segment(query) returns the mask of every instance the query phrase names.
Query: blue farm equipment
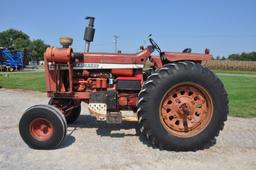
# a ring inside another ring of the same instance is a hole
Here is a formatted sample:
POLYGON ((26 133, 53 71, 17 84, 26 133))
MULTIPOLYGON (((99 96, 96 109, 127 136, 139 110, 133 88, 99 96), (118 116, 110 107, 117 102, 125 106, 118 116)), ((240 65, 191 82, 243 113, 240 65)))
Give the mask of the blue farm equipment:
POLYGON ((13 56, 9 50, 7 49, 0 49, 0 61, 1 69, 4 71, 12 71, 16 69, 17 69, 17 64, 13 57, 13 56))
POLYGON ((23 56, 22 51, 18 50, 6 49, 2 48, 4 49, 0 49, 0 65, 1 71, 12 71, 16 70, 24 68, 23 67, 23 56))
POLYGON ((22 69, 24 67, 23 62, 23 52, 19 50, 15 51, 13 54, 13 58, 16 62, 17 66, 17 69, 22 69))

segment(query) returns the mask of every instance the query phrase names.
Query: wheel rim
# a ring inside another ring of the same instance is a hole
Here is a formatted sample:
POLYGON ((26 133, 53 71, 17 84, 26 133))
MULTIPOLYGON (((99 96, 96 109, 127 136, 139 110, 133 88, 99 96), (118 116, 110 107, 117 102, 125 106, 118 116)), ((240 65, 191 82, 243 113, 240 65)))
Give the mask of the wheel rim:
POLYGON ((53 127, 51 122, 44 118, 34 118, 36 119, 32 120, 29 126, 29 128, 31 136, 39 141, 46 141, 51 138, 51 137, 53 134, 53 127))
POLYGON ((172 134, 179 137, 191 137, 196 135, 203 131, 208 125, 212 117, 213 111, 213 104, 212 99, 206 89, 199 85, 194 83, 181 83, 174 86, 170 88, 164 96, 160 104, 160 119, 162 124, 167 131, 172 134))

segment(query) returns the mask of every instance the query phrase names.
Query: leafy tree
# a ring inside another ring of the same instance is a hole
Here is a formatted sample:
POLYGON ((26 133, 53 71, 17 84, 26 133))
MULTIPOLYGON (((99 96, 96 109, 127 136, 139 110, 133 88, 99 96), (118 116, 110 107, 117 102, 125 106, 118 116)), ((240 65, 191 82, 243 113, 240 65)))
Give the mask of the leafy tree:
POLYGON ((228 59, 233 60, 239 60, 239 54, 233 54, 229 55, 228 59))
POLYGON ((16 49, 23 49, 28 47, 30 43, 30 41, 29 36, 21 31, 20 31, 13 29, 8 29, 8 30, 1 32, 0 33, 0 46, 3 47, 7 48, 12 47, 16 49))
POLYGON ((37 60, 35 61, 43 60, 43 55, 45 51, 48 46, 49 45, 47 45, 42 41, 44 40, 38 39, 34 40, 30 43, 28 50, 29 49, 31 60, 37 60))
POLYGON ((22 50, 28 47, 30 44, 31 43, 30 40, 19 38, 17 39, 16 39, 13 46, 15 49, 19 49, 22 50))
POLYGON ((256 61, 256 52, 253 52, 247 53, 244 52, 240 54, 233 54, 229 55, 228 59, 232 60, 236 60, 249 61, 256 61))
POLYGON ((221 60, 226 60, 225 56, 222 56, 221 60))

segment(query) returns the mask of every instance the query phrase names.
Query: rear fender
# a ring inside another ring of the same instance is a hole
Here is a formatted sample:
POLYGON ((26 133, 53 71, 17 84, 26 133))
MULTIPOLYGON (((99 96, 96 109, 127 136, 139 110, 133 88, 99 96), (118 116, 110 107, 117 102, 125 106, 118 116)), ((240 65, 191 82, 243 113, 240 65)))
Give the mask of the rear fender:
MULTIPOLYGON (((208 54, 194 53, 186 53, 170 52, 166 52, 164 53, 167 61, 166 62, 168 63, 182 61, 192 61, 200 63, 204 62, 202 61, 207 61, 212 59, 212 55, 208 54)), ((153 63, 155 68, 160 68, 164 65, 163 64, 159 56, 152 56, 151 58, 151 62, 153 63)))

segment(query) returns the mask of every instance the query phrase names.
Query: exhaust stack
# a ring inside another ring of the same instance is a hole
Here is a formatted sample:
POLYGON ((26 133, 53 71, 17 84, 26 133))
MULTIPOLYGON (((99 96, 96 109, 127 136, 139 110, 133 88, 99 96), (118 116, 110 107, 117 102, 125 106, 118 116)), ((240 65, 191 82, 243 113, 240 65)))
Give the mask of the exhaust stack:
POLYGON ((89 52, 90 48, 90 43, 93 41, 95 32, 94 26, 94 22, 95 18, 90 16, 88 16, 84 19, 89 20, 88 25, 85 29, 84 37, 85 43, 85 52, 89 52))

